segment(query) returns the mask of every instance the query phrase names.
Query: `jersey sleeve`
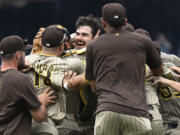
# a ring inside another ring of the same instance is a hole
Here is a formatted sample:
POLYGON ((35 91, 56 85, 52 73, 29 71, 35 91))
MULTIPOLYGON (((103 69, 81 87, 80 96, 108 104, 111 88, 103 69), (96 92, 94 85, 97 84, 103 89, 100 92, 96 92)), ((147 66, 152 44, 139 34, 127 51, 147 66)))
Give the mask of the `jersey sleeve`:
POLYGON ((83 65, 83 61, 79 60, 81 59, 74 58, 72 58, 68 60, 69 66, 69 70, 71 70, 77 73, 77 74, 81 74, 84 73, 85 69, 85 66, 83 65))
POLYGON ((169 54, 170 60, 169 61, 175 65, 175 66, 180 67, 180 58, 175 55, 171 54, 170 56, 169 54))
POLYGON ((90 47, 92 46, 88 45, 86 52, 86 63, 85 78, 88 80, 95 80, 94 76, 93 75, 93 62, 92 49, 90 47))
POLYGON ((148 66, 152 69, 160 67, 162 64, 159 52, 157 51, 153 45, 153 41, 147 40, 146 39, 145 43, 147 51, 146 50, 147 53, 146 62, 148 66))

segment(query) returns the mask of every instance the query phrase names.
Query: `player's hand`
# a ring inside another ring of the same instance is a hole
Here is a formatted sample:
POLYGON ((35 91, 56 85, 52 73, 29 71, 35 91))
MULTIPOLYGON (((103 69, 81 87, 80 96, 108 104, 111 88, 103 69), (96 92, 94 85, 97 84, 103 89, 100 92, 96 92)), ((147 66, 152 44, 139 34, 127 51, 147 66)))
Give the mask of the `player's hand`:
POLYGON ((176 67, 171 67, 170 69, 176 72, 177 75, 175 76, 180 78, 180 68, 175 66, 176 67))
POLYGON ((149 80, 147 79, 151 77, 154 76, 152 72, 148 72, 150 73, 146 74, 146 79, 149 80))
POLYGON ((46 88, 44 92, 42 94, 38 95, 38 97, 41 103, 45 105, 46 106, 50 103, 55 103, 55 101, 54 101, 56 98, 56 96, 52 95, 54 92, 52 89, 50 92, 50 87, 46 88))
POLYGON ((64 87, 65 85, 65 89, 69 90, 73 90, 74 89, 74 85, 73 83, 75 80, 76 74, 77 73, 70 70, 67 72, 65 72, 63 82, 64 87))
POLYGON ((155 86, 157 84, 161 86, 162 87, 168 87, 169 85, 169 81, 171 81, 163 77, 159 76, 152 76, 147 79, 149 81, 154 81, 152 82, 152 86, 155 86))

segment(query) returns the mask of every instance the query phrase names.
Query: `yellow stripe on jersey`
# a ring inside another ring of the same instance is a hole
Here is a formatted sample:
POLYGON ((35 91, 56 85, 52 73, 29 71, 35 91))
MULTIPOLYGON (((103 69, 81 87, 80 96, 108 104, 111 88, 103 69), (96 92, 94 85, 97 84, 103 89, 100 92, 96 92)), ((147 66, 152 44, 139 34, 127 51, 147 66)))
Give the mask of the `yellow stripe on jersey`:
POLYGON ((75 50, 73 51, 72 51, 62 56, 62 58, 67 57, 73 54, 76 54, 78 52, 75 50))
POLYGON ((180 98, 180 92, 174 92, 172 93, 176 96, 174 97, 180 98))
POLYGON ((57 56, 55 55, 47 54, 41 53, 37 53, 38 55, 47 56, 57 56))
POLYGON ((87 102, 85 98, 83 93, 83 89, 81 88, 79 92, 80 93, 80 97, 84 105, 82 111, 81 110, 80 114, 83 114, 84 110, 85 111, 87 107, 87 102))
POLYGON ((82 54, 86 52, 86 48, 81 48, 83 49, 78 50, 76 54, 79 54, 77 55, 82 54))

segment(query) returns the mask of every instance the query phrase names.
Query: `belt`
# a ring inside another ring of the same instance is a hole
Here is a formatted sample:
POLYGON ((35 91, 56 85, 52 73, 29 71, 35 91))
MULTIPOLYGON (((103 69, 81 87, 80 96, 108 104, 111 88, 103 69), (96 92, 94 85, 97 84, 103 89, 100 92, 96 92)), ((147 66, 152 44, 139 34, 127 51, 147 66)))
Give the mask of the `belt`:
MULTIPOLYGON (((147 104, 147 109, 150 110, 154 110, 153 106, 149 104, 148 106, 147 104)), ((153 119, 153 117, 151 113, 149 113, 149 118, 151 122, 153 119)))
POLYGON ((176 123, 168 123, 167 126, 168 129, 173 129, 177 128, 178 124, 176 123))
POLYGON ((151 105, 147 105, 148 110, 154 110, 153 106, 151 105))

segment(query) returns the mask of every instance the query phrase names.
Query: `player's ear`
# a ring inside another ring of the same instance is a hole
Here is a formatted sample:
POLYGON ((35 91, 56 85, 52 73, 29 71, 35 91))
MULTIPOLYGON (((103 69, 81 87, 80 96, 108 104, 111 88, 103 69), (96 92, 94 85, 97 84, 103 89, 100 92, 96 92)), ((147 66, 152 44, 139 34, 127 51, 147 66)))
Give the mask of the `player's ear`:
POLYGON ((128 22, 128 19, 126 17, 124 20, 124 24, 125 26, 128 22))
POLYGON ((18 59, 20 56, 20 52, 18 51, 17 50, 15 54, 14 54, 16 59, 18 59))
POLYGON ((102 18, 101 23, 102 21, 102 25, 105 29, 107 27, 106 20, 105 22, 102 18))
POLYGON ((99 35, 100 33, 100 30, 99 28, 95 36, 94 37, 95 40, 99 35))
POLYGON ((60 53, 61 55, 64 50, 64 43, 62 44, 59 46, 58 46, 57 50, 58 56, 60 53))
POLYGON ((63 44, 59 46, 61 50, 61 51, 65 51, 64 50, 65 43, 61 43, 63 44))

